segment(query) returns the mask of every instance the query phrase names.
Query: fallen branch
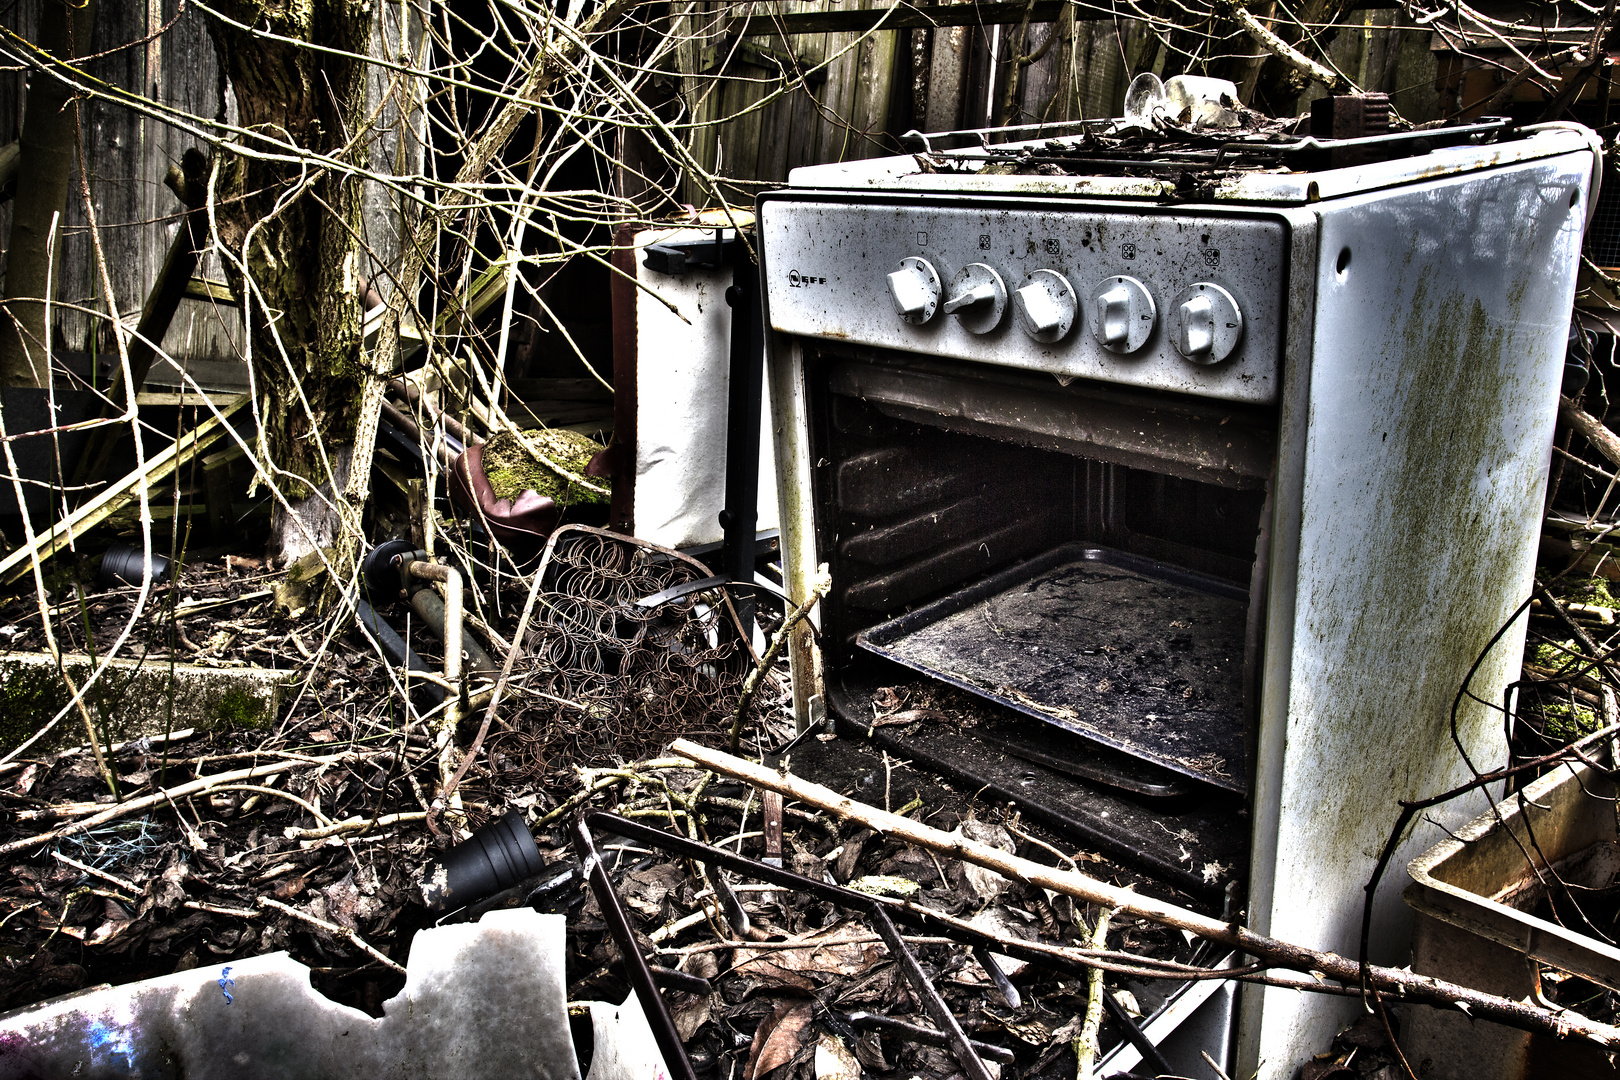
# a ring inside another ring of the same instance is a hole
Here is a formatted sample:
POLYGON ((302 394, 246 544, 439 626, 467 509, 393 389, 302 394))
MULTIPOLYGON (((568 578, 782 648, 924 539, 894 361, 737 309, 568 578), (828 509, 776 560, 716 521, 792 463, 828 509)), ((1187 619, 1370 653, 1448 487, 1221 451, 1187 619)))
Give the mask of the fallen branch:
POLYGON ((313 828, 290 826, 283 829, 284 838, 300 841, 317 840, 352 832, 364 832, 374 828, 383 828, 399 824, 426 820, 426 813, 421 811, 390 814, 372 818, 356 817, 313 828))
POLYGON ((134 497, 139 484, 154 485, 204 450, 225 432, 225 423, 249 401, 249 395, 243 394, 148 461, 144 469, 139 469, 114 482, 102 493, 55 525, 49 532, 41 534, 33 546, 24 545, 0 561, 0 583, 9 584, 28 570, 34 558, 43 561, 108 518, 134 497))
POLYGON ((1226 5, 1228 14, 1256 41, 1277 56, 1283 63, 1311 79, 1322 83, 1335 92, 1351 91, 1355 89, 1344 76, 1306 56, 1296 48, 1290 45, 1268 28, 1239 2, 1233 2, 1226 5))
POLYGON ((130 816, 169 802, 212 790, 222 785, 236 783, 258 777, 270 776, 309 764, 330 765, 352 760, 354 755, 346 752, 330 757, 278 762, 202 777, 181 785, 110 807, 102 812, 49 832, 0 844, 0 855, 38 847, 77 833, 84 832, 121 817, 130 816))
MULTIPOLYGON (((1263 960, 1270 966, 1319 975, 1348 987, 1360 986, 1361 969, 1352 959, 1259 935, 1235 923, 1228 924, 1174 904, 1150 898, 1073 871, 1045 866, 1000 850, 855 801, 815 783, 680 738, 670 750, 714 772, 783 794, 894 838, 994 870, 1007 878, 1113 909, 1118 916, 1144 918, 1185 931, 1263 960)), ((1409 1002, 1462 1010, 1474 1018, 1560 1037, 1576 1035, 1611 1049, 1620 1049, 1620 1028, 1594 1022, 1571 1012, 1544 1009, 1398 969, 1370 965, 1366 972, 1368 987, 1409 1002)), ((1330 992, 1344 992, 1336 987, 1324 987, 1330 992)))
POLYGON ((1620 466, 1620 438, 1598 418, 1587 412, 1566 396, 1561 396, 1559 404, 1559 418, 1587 440, 1589 444, 1611 462, 1620 466))
MULTIPOLYGON (((1103 971, 1093 967, 1087 976, 1087 1004, 1081 1030, 1074 1044, 1077 1062, 1077 1080, 1091 1080, 1094 1075, 1094 1063, 1098 1053, 1098 1036, 1102 1017, 1104 988, 1103 971)), ((1106 948, 1106 936, 1112 911, 1104 906, 1099 912, 1088 943, 1092 949, 1100 950, 1106 948)))
POLYGON ((329 922, 269 897, 260 897, 258 901, 260 906, 274 909, 338 937, 344 938, 385 966, 401 974, 405 974, 405 968, 369 944, 354 930, 329 922))

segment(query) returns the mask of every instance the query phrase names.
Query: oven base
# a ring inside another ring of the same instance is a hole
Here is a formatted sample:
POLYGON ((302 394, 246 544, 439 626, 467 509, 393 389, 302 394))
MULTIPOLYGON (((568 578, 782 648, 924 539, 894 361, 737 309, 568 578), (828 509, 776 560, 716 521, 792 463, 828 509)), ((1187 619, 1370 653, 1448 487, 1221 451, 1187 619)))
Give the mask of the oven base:
POLYGON ((1241 797, 1195 785, 1188 794, 1168 799, 1135 799, 1016 755, 1024 742, 1037 754, 1052 752, 1054 731, 1027 719, 1017 725, 982 721, 995 741, 977 736, 976 729, 930 722, 912 735, 897 727, 878 727, 871 732, 846 718, 867 715, 869 694, 829 686, 830 704, 840 737, 861 741, 941 774, 984 800, 1013 805, 1026 817, 1063 833, 1111 858, 1152 875, 1189 894, 1211 899, 1222 897, 1230 883, 1246 881, 1250 822, 1241 797))

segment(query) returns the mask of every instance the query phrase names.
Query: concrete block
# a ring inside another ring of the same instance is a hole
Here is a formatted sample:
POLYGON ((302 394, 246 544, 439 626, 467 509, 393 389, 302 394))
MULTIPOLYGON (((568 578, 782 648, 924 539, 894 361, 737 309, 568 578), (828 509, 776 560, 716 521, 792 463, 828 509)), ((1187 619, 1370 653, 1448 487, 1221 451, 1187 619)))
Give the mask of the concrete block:
MULTIPOLYGON (((218 668, 154 661, 116 659, 86 695, 86 707, 108 741, 121 742, 189 727, 207 731, 225 725, 253 728, 272 723, 276 718, 283 689, 297 677, 295 672, 254 667, 218 668)), ((29 737, 71 699, 55 660, 43 653, 12 653, 0 656, 0 751, 11 749, 29 737)), ((42 753, 82 744, 87 740, 77 709, 31 749, 42 753)), ((79 654, 63 656, 63 668, 81 688, 95 669, 89 657, 79 654)))

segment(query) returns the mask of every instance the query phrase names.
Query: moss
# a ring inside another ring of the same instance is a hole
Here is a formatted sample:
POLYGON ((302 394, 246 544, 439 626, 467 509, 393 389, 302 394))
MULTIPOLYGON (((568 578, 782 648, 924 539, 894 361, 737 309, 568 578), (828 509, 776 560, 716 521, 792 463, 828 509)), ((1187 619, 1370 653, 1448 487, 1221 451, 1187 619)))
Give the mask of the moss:
POLYGON ((266 717, 263 702, 249 694, 239 690, 233 690, 222 696, 215 709, 215 718, 218 723, 235 727, 256 728, 265 727, 266 717))
POLYGON ((1577 603, 1620 610, 1620 599, 1614 596, 1612 583, 1605 577, 1572 577, 1562 576, 1550 582, 1546 567, 1538 567, 1535 574, 1537 583, 1547 587, 1562 603, 1577 603))
POLYGON ((1541 707, 1544 737, 1555 742, 1569 743, 1598 730, 1599 722, 1595 711, 1584 706, 1565 703, 1547 703, 1541 707))
POLYGON ((1530 648, 1528 658, 1531 663, 1555 672, 1561 671, 1572 664, 1580 662, 1575 642, 1571 639, 1561 643, 1561 649, 1549 643, 1536 644, 1530 648))
POLYGON ((43 669, 16 671, 0 685, 0 747, 10 748, 18 745, 34 734, 38 727, 54 715, 65 701, 65 688, 54 672, 43 669))
MULTIPOLYGON (((228 725, 240 728, 262 728, 272 722, 278 709, 280 673, 252 669, 209 669, 182 665, 116 660, 88 691, 85 702, 99 740, 119 742, 180 727, 212 728, 228 725)), ((69 701, 67 689, 52 658, 39 654, 11 654, 0 659, 0 749, 10 749, 25 740, 69 701)), ((76 711, 35 746, 40 754, 82 742, 86 733, 76 711)), ((67 657, 68 671, 80 686, 91 672, 91 661, 80 654, 67 657)))
POLYGON ((1612 609, 1620 608, 1620 601, 1616 600, 1610 589, 1608 579, 1601 577, 1595 577, 1587 579, 1579 579, 1569 585, 1564 597, 1567 601, 1612 609))
MULTIPOLYGON (((486 476, 497 499, 514 500, 526 491, 533 491, 542 496, 551 498, 561 507, 608 503, 608 497, 560 476, 534 456, 518 437, 509 432, 501 432, 492 437, 484 446, 482 461, 486 476)), ((593 456, 603 449, 602 445, 584 435, 560 429, 536 429, 523 436, 541 453, 572 473, 582 477, 593 456)), ((607 480, 592 478, 591 483, 606 488, 607 480)))

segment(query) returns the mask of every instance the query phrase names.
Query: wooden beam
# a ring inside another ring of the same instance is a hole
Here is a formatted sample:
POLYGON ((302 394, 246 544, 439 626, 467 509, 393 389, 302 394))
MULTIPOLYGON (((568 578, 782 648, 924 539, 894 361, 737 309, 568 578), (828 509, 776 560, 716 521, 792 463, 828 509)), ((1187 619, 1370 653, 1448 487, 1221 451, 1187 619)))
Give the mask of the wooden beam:
POLYGON ((226 306, 238 306, 239 302, 234 292, 227 283, 193 277, 184 284, 183 298, 201 300, 226 306))
POLYGON ((74 539, 82 536, 135 498, 140 484, 152 485, 160 481, 223 435, 225 422, 247 404, 250 396, 243 394, 221 410, 220 416, 212 416, 149 460, 144 471, 131 472, 63 520, 37 535, 34 547, 24 545, 0 561, 0 583, 9 584, 31 569, 34 553, 42 561, 52 556, 74 539))
POLYGON ((209 407, 222 408, 235 401, 239 394, 223 393, 200 393, 188 391, 169 392, 157 391, 142 391, 136 395, 136 408, 157 407, 179 407, 202 408, 209 407))
POLYGON ((738 36, 788 35, 830 32, 866 33, 879 28, 887 30, 946 26, 1016 24, 1022 21, 1027 10, 1031 24, 1055 22, 1070 4, 1065 0, 1037 0, 1032 4, 1009 2, 956 4, 919 8, 904 4, 892 8, 764 14, 733 18, 728 22, 727 33, 738 36))

